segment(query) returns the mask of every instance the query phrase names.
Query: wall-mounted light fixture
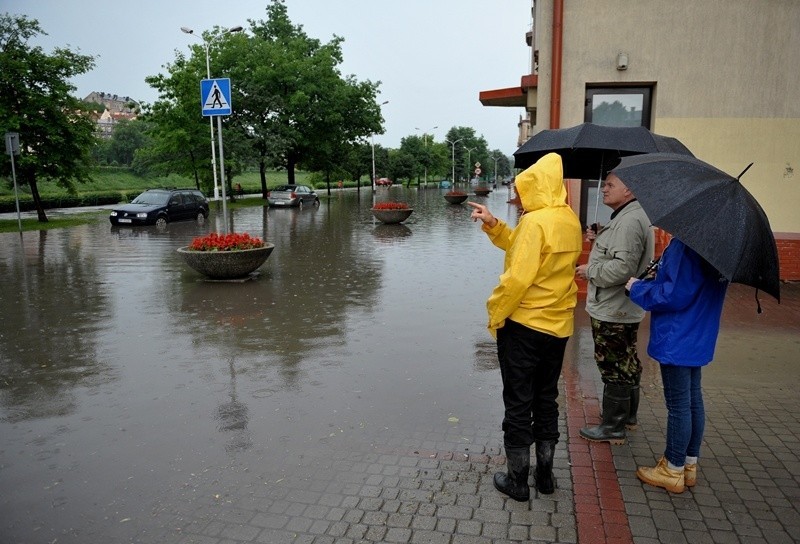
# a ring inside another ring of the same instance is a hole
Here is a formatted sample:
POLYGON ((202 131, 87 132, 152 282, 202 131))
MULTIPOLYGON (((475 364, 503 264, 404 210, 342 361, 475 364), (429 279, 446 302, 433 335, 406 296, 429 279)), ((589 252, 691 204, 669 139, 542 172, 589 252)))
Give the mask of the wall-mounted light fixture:
POLYGON ((620 52, 617 57, 616 67, 618 71, 622 71, 627 70, 629 62, 628 53, 620 52))

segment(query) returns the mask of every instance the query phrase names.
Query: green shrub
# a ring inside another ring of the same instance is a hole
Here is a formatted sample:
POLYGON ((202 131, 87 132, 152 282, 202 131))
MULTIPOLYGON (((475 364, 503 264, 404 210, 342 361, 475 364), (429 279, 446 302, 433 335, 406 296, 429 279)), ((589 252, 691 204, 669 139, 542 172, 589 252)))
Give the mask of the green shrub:
MULTIPOLYGON (((117 191, 91 192, 74 195, 65 194, 59 195, 42 195, 42 207, 46 209, 57 208, 110 205, 128 201, 142 192, 137 190, 132 193, 117 191)), ((15 196, 0 196, 0 213, 16 212, 15 196)), ((21 211, 35 210, 34 200, 29 194, 20 195, 19 204, 21 211)))

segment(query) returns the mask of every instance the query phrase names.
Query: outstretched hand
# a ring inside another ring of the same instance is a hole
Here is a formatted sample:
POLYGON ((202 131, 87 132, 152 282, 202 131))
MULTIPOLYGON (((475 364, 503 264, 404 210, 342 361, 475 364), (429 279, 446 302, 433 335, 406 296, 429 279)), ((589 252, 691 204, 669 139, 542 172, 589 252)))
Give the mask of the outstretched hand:
POLYGON ((498 220, 491 214, 486 206, 472 202, 467 202, 467 204, 473 208, 472 212, 470 216, 474 223, 480 219, 482 222, 490 227, 494 227, 497 223, 498 220))

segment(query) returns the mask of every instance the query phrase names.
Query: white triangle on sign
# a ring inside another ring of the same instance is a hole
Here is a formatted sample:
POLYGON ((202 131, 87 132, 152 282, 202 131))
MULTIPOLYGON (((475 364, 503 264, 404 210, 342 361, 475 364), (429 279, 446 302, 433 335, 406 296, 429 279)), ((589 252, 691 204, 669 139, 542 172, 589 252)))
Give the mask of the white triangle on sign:
POLYGON ((211 88, 204 105, 203 104, 203 109, 228 109, 231 107, 227 102, 224 94, 219 87, 216 81, 214 81, 211 88))

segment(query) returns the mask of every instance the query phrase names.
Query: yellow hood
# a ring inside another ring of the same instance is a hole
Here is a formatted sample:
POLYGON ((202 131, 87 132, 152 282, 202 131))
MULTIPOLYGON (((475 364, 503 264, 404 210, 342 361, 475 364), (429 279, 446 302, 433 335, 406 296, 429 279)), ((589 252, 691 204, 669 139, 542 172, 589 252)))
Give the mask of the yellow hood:
POLYGON ((567 194, 563 179, 562 159, 557 153, 549 153, 543 157, 532 166, 518 175, 515 180, 515 188, 520 198, 524 211, 529 212, 549 207, 560 206, 566 206, 567 194))

